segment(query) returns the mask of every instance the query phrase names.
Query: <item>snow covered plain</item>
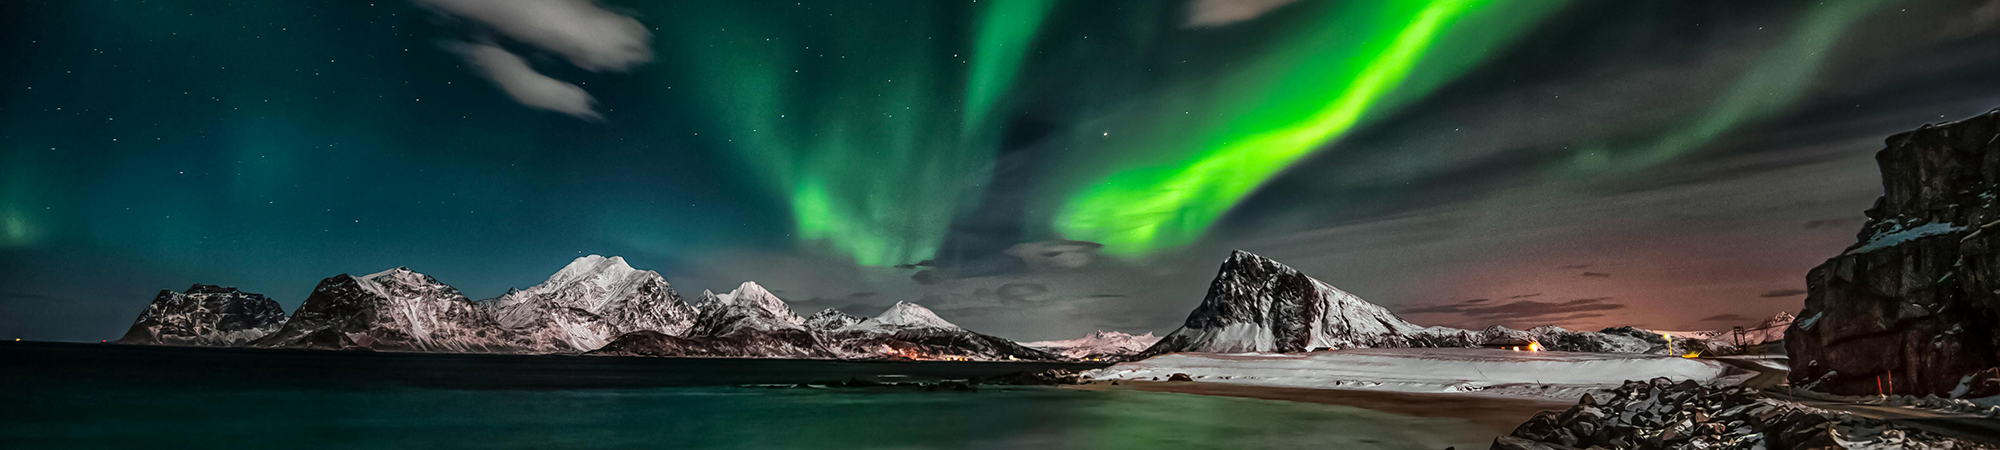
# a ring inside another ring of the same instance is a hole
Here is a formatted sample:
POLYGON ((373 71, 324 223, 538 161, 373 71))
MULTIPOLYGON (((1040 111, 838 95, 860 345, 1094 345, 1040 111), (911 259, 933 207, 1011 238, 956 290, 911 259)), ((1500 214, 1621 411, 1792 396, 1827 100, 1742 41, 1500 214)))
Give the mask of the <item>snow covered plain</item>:
POLYGON ((1705 384, 1735 384, 1754 376, 1716 361, 1653 355, 1610 353, 1526 352, 1468 348, 1390 349, 1358 348, 1293 354, 1249 353, 1236 354, 1176 353, 1085 372, 1085 376, 1097 380, 1166 380, 1174 373, 1187 373, 1194 381, 1303 388, 1364 389, 1432 393, 1457 393, 1571 400, 1590 390, 1616 386, 1625 381, 1666 377, 1675 381, 1690 380, 1705 384))

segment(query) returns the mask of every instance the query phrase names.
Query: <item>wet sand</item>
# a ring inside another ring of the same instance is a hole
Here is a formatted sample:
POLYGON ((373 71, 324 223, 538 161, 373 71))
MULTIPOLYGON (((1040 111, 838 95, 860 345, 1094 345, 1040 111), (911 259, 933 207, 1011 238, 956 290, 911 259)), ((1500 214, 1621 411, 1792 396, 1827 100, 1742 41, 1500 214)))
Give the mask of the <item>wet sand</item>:
POLYGON ((1464 419, 1482 431, 1497 436, 1505 435, 1540 411, 1566 409, 1571 403, 1463 394, 1433 394, 1384 391, 1298 388, 1200 382, 1121 381, 1117 385, 1101 382, 1065 387, 1086 390, 1125 390, 1234 397, 1350 406, 1384 412, 1422 417, 1464 419))

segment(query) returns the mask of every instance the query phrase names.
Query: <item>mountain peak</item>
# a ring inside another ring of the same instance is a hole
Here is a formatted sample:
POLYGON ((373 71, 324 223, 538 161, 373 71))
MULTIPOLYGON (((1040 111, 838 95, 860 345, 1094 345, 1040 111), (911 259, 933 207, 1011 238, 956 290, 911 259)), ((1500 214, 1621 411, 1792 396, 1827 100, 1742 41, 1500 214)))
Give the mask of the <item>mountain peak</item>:
POLYGON ((577 258, 549 278, 545 285, 550 286, 559 286, 596 275, 596 280, 603 288, 645 271, 634 269, 621 257, 616 256, 608 257, 593 254, 577 258))
POLYGON ((790 313, 789 307, 782 300, 765 288, 753 281, 745 281, 732 291, 724 294, 715 294, 709 291, 704 290, 704 299, 727 305, 747 305, 771 309, 775 311, 781 309, 790 313))
POLYGON ((932 311, 918 304, 899 301, 877 316, 854 326, 856 327, 879 328, 885 327, 902 328, 926 328, 959 329, 960 327, 941 318, 932 311))
POLYGON ((806 323, 807 328, 816 331, 829 331, 853 325, 867 319, 831 308, 827 308, 807 318, 806 323))
POLYGON ((1425 330, 1396 316, 1388 310, 1333 287, 1276 261, 1238 249, 1222 264, 1203 301, 1189 316, 1183 327, 1170 334, 1145 353, 1152 354, 1180 351, 1229 352, 1299 352, 1316 348, 1394 345, 1407 341, 1410 334, 1425 330))
POLYGON ((745 281, 730 293, 718 294, 705 290, 698 307, 705 310, 733 307, 741 307, 762 310, 777 318, 796 325, 804 323, 804 318, 800 317, 781 299, 754 281, 745 281))

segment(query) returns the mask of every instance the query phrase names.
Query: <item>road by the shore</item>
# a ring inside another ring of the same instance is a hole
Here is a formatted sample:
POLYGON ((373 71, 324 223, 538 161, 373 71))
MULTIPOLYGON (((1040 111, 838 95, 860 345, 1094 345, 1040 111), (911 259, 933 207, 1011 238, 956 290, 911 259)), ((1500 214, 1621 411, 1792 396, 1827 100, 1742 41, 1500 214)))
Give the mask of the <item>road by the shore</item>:
POLYGON ((1220 396, 1349 406, 1408 416, 1464 419, 1475 432, 1496 436, 1506 435, 1537 412, 1548 410, 1561 410, 1571 405, 1564 402, 1463 394, 1433 394, 1364 390, 1324 389, 1262 386, 1207 382, 1120 381, 1117 385, 1101 382, 1065 387, 1075 389, 1104 391, 1122 390, 1220 396))
POLYGON ((1757 372, 1758 376, 1747 381, 1742 385, 1762 390, 1770 397, 1816 408, 1847 413, 1949 436, 1953 436, 1989 444, 2000 445, 2000 420, 1971 414, 1949 413, 1913 408, 1876 405, 1813 398, 1796 395, 1784 385, 1787 372, 1781 369, 1766 366, 1749 361, 1725 358, 1717 358, 1724 362, 1746 370, 1757 372))

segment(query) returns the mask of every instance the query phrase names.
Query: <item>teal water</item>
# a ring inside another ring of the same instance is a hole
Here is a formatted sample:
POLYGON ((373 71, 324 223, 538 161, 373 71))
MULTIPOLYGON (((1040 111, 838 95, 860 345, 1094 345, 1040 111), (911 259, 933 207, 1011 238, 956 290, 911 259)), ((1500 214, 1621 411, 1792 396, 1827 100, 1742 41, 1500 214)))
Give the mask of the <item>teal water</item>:
MULTIPOLYGON (((0 448, 417 448, 671 448, 675 449, 796 448, 1154 449, 1189 448, 1441 449, 1448 445, 1480 446, 1491 437, 1462 435, 1457 420, 1403 416, 1341 406, 1131 391, 1102 392, 1040 387, 984 387, 975 392, 930 392, 907 388, 833 389, 780 389, 713 384, 725 380, 702 374, 703 365, 729 365, 736 361, 615 359, 615 364, 669 363, 683 379, 616 371, 626 377, 668 378, 657 386, 631 386, 647 380, 625 380, 615 387, 497 388, 489 379, 513 376, 503 373, 445 373, 442 379, 463 378, 471 388, 348 381, 382 355, 347 356, 360 366, 323 370, 342 380, 255 380, 270 353, 216 353, 197 369, 126 356, 59 351, 26 354, 1 348, 0 448), (686 379, 712 379, 710 383, 688 383, 686 379)), ((956 366, 838 365, 823 361, 791 361, 764 368, 807 378, 831 371, 849 379, 870 369, 890 378, 912 378, 907 373, 995 370, 995 365, 960 369, 956 366)), ((462 361, 418 358, 387 364, 395 370, 425 370, 421 361, 443 361, 435 370, 464 369, 462 361)), ((597 386, 611 377, 587 367, 575 375, 597 386)), ((508 357, 491 357, 481 371, 505 372, 508 357)), ((381 374, 384 380, 406 379, 410 374, 381 374)))

